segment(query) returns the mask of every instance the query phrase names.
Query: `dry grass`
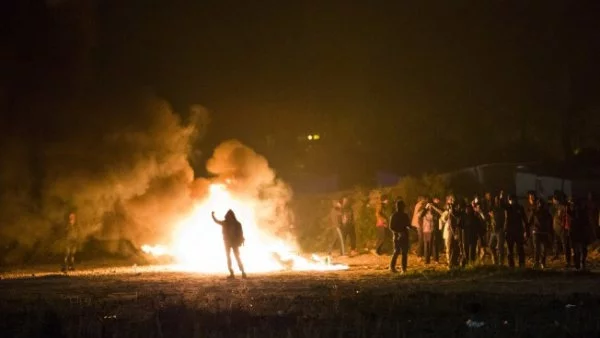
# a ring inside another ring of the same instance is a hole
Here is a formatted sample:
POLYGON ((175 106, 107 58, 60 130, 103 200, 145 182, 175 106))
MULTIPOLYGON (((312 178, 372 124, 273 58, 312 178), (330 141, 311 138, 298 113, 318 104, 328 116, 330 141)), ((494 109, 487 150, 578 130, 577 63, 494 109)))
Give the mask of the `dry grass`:
MULTIPOLYGON (((411 257, 407 276, 390 275, 385 269, 388 257, 361 256, 343 259, 352 266, 349 271, 309 273, 291 272, 253 275, 247 280, 226 281, 223 277, 162 270, 156 267, 135 267, 121 265, 117 268, 98 265, 82 266, 82 270, 67 276, 55 273, 51 266, 5 271, 0 285, 0 327, 3 337, 362 337, 598 337, 600 333, 600 285, 597 273, 563 272, 557 263, 551 271, 513 270, 483 266, 448 272, 441 266, 426 267, 411 257), (480 328, 470 328, 465 324, 468 319, 486 323, 480 328)), ((592 268, 597 269, 598 259, 594 257, 592 268)), ((118 265, 112 261, 103 265, 118 265)))

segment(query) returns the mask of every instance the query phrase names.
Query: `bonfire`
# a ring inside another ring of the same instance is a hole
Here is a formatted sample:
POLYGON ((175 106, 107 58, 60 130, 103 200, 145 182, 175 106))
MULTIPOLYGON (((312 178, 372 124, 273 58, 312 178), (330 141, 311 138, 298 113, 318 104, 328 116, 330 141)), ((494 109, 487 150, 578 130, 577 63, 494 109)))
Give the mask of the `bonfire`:
POLYGON ((227 209, 233 209, 243 226, 245 242, 240 251, 247 273, 260 273, 289 270, 296 271, 318 271, 341 270, 347 269, 347 265, 331 264, 329 260, 313 254, 306 257, 300 254, 296 243, 288 238, 282 238, 266 227, 261 227, 261 220, 257 211, 261 206, 257 199, 239 196, 235 196, 228 188, 227 183, 212 183, 208 195, 196 205, 190 214, 175 225, 173 229, 172 237, 168 242, 154 245, 146 244, 141 247, 146 254, 156 257, 170 256, 175 263, 170 267, 177 270, 207 273, 227 273, 225 250, 222 238, 221 227, 213 222, 210 213, 214 211, 217 219, 222 219, 227 209))

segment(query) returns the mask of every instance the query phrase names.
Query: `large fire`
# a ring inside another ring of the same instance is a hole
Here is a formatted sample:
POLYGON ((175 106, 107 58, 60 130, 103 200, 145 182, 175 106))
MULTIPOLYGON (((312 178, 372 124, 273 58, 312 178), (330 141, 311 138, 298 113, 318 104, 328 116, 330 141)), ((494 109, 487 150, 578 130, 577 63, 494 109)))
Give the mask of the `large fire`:
MULTIPOLYGON (((176 263, 175 268, 190 271, 209 273, 227 272, 226 255, 222 238, 221 227, 212 220, 211 214, 214 210, 217 219, 222 219, 228 209, 232 209, 242 224, 244 232, 245 244, 240 249, 240 253, 246 272, 257 273, 287 270, 304 271, 319 271, 348 269, 347 265, 331 264, 328 260, 313 254, 309 260, 297 254, 297 246, 288 239, 281 238, 260 228, 260 220, 256 212, 258 205, 256 201, 236 198, 228 191, 226 185, 214 183, 210 187, 209 194, 206 199, 198 203, 191 214, 176 225, 172 237, 167 245, 143 245, 142 250, 146 253, 155 256, 171 256, 176 263)), ((234 271, 237 266, 232 256, 234 271)))

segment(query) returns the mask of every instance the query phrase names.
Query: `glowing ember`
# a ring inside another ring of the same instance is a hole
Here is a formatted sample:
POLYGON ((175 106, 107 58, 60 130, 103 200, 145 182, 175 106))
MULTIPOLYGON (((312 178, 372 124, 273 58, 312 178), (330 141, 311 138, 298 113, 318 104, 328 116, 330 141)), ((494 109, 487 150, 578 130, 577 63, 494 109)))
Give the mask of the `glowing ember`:
MULTIPOLYGON (((176 225, 171 243, 168 247, 159 245, 155 246, 145 245, 141 247, 144 252, 156 256, 170 255, 174 258, 179 269, 209 273, 227 272, 225 250, 222 239, 221 226, 213 222, 210 212, 214 211, 217 219, 222 219, 227 209, 232 209, 243 226, 245 243, 240 249, 241 257, 247 272, 266 272, 286 270, 309 271, 343 270, 349 268, 345 265, 331 264, 317 255, 312 254, 312 259, 307 259, 296 254, 296 246, 260 229, 259 220, 255 212, 258 206, 257 201, 236 199, 227 190, 225 185, 219 184, 211 184, 208 198, 197 205, 191 215, 176 225)), ((232 256, 234 269, 237 270, 234 258, 232 256)))

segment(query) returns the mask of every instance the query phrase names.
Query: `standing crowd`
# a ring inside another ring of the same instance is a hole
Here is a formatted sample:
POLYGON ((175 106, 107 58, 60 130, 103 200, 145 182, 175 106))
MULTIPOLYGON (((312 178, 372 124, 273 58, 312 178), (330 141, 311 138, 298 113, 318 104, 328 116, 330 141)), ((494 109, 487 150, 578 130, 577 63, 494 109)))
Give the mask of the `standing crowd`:
MULTIPOLYGON (((389 199, 384 196, 376 209, 377 242, 372 252, 380 256, 387 237, 391 231, 394 250, 390 262, 390 271, 397 272, 397 259, 401 256, 400 272, 406 272, 410 242, 408 233, 415 232, 417 239, 416 255, 426 264, 436 263, 441 264, 440 258, 445 253, 447 267, 451 269, 477 263, 525 267, 527 253, 532 257, 534 269, 545 269, 548 259, 555 261, 562 258, 566 268, 586 269, 588 247, 596 238, 600 239, 600 219, 598 206, 593 195, 589 194, 587 200, 577 200, 558 191, 547 201, 539 197, 532 191, 528 192, 525 204, 521 205, 514 194, 507 195, 502 191, 495 196, 490 193, 484 194, 483 198, 477 195, 472 199, 447 196, 444 204, 439 198, 419 197, 410 217, 403 200, 397 200, 393 211, 389 210, 389 199)), ((335 245, 341 244, 341 254, 345 256, 344 240, 350 236, 352 254, 356 253, 356 239, 353 212, 347 199, 334 203, 333 219, 336 236, 330 248, 330 254, 335 245)))

